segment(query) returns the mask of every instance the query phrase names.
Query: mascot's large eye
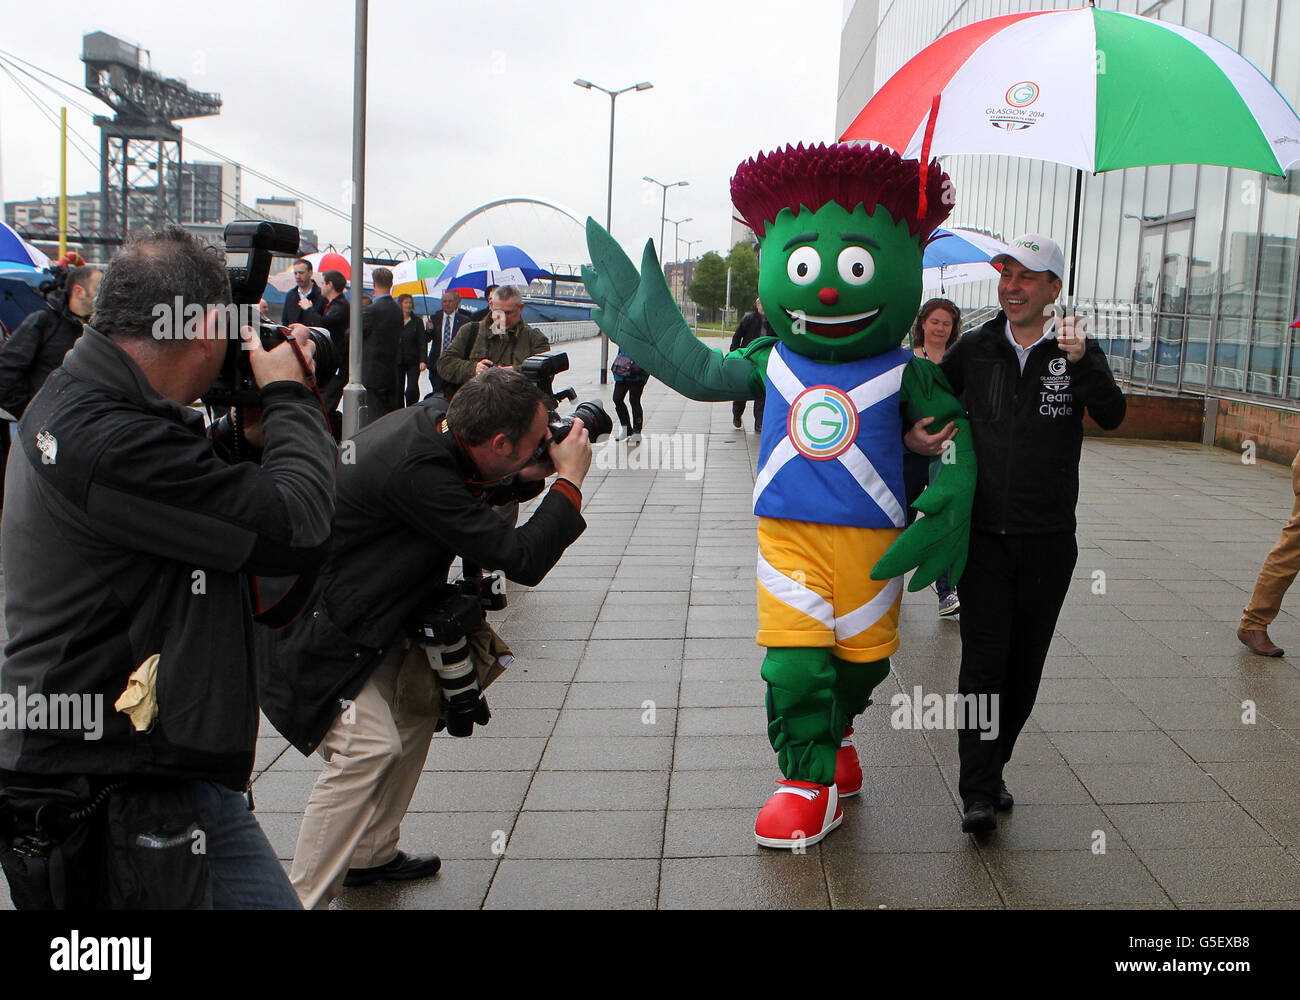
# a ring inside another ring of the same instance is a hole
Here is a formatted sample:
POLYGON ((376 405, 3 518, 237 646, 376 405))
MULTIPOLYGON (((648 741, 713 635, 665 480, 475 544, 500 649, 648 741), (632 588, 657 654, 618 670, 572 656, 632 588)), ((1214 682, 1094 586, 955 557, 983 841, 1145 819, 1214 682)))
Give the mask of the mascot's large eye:
POLYGON ((873 257, 865 248, 858 246, 850 246, 843 250, 838 257, 838 268, 841 278, 847 283, 853 285, 865 285, 871 281, 875 270, 875 265, 873 257))
POLYGON ((806 246, 797 249, 790 255, 787 265, 788 275, 791 281, 798 285, 808 285, 816 280, 820 271, 821 263, 819 255, 814 247, 806 246))

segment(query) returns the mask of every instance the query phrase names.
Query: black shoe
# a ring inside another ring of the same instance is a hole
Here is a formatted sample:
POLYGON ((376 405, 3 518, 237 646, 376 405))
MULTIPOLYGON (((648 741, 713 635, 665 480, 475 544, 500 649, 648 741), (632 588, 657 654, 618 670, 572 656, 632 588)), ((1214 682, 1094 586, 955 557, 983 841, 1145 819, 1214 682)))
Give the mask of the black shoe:
POLYGON ((434 854, 420 855, 409 855, 399 850, 394 859, 382 866, 360 869, 349 869, 343 883, 344 887, 358 887, 388 880, 404 881, 422 878, 434 875, 440 870, 441 864, 440 857, 434 854))
POLYGON ((995 807, 996 811, 1007 811, 1012 809, 1014 804, 1014 799, 1005 782, 1006 781, 1002 781, 996 798, 995 807))
POLYGON ((968 833, 978 833, 990 831, 996 828, 997 824, 993 803, 981 800, 971 803, 965 810, 962 823, 962 831, 968 833))

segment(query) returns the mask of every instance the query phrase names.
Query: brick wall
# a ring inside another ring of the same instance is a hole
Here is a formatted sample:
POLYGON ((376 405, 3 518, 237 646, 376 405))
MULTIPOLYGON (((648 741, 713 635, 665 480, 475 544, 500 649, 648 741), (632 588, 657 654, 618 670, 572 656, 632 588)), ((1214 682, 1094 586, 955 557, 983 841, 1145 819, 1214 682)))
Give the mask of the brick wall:
POLYGON ((1198 398, 1128 395, 1125 421, 1114 431, 1104 431, 1085 412, 1084 423, 1084 435, 1159 440, 1200 442, 1202 434, 1204 403, 1198 398))
POLYGON ((1219 418, 1215 429, 1214 442, 1216 446, 1240 453, 1246 440, 1255 441, 1255 454, 1258 459, 1290 465, 1300 447, 1300 413, 1225 399, 1219 401, 1219 418))

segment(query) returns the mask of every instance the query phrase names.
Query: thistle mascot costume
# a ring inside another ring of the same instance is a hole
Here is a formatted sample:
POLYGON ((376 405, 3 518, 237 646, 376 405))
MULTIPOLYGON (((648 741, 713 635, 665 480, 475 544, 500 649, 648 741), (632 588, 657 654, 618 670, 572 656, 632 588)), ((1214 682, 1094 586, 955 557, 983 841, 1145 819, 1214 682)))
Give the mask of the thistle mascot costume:
POLYGON ((767 683, 768 734, 785 778, 756 818, 758 844, 791 849, 817 842, 842 822, 839 798, 859 792, 863 775, 850 736, 852 720, 871 703, 871 690, 889 674, 889 658, 900 646, 897 628, 904 573, 917 567, 910 590, 921 590, 950 568, 955 583, 965 565, 975 473, 969 425, 937 366, 899 347, 919 308, 923 244, 951 210, 949 181, 935 162, 921 181, 920 164, 883 148, 834 145, 782 149, 742 163, 731 182, 732 202, 760 239, 759 297, 776 335, 725 356, 700 344, 674 303, 650 242, 646 246, 640 275, 603 227, 588 219, 588 241, 593 267, 583 271, 599 327, 646 371, 689 398, 708 401, 748 400, 767 390, 754 504, 758 524, 758 644, 767 648, 760 674, 767 683), (938 477, 913 505, 924 514, 906 532, 902 464, 905 427, 928 415, 935 430, 951 420, 959 429, 938 477))

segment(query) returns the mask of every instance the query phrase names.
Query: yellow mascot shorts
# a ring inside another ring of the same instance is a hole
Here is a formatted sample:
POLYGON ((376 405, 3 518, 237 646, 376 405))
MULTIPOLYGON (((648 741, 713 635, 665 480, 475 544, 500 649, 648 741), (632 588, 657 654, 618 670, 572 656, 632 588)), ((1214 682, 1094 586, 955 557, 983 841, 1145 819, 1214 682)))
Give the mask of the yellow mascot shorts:
POLYGON ((760 518, 758 530, 758 644, 767 647, 833 647, 834 655, 849 662, 869 663, 890 656, 899 649, 898 623, 903 581, 901 577, 880 583, 869 578, 870 570, 901 533, 899 528, 878 529, 819 524, 784 519, 760 518))

